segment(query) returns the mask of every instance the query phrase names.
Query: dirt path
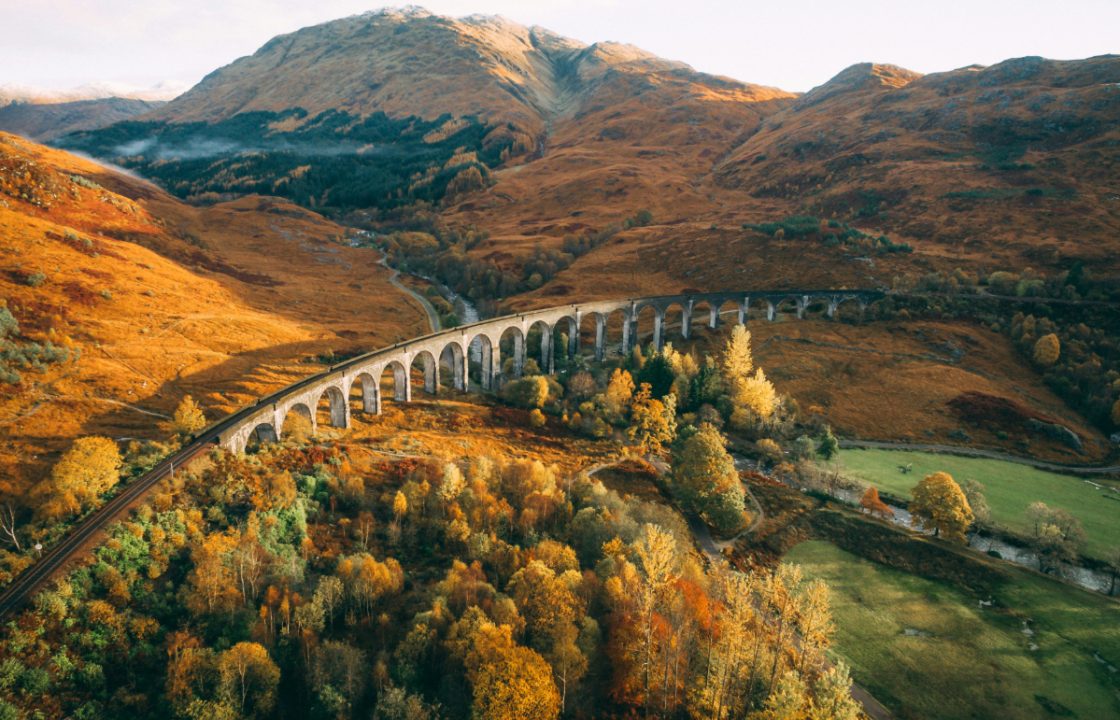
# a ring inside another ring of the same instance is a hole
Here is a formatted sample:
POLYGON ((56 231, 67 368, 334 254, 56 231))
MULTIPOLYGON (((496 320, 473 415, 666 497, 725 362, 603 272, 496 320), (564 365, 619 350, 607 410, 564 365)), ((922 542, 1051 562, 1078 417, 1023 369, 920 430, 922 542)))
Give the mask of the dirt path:
POLYGON ((419 293, 400 282, 399 278, 401 271, 388 265, 388 256, 386 252, 382 251, 382 258, 378 263, 390 271, 389 282, 397 289, 416 300, 422 307, 427 316, 431 332, 437 332, 441 330, 441 324, 438 313, 428 299, 419 293))
POLYGON ((852 448, 913 451, 948 454, 969 457, 993 459, 1027 465, 1038 469, 1061 473, 1110 475, 1120 473, 1120 465, 1100 466, 1075 465, 1056 463, 1021 457, 998 451, 928 443, 914 443, 902 441, 882 441, 847 439, 840 439, 839 443, 841 448, 852 448))

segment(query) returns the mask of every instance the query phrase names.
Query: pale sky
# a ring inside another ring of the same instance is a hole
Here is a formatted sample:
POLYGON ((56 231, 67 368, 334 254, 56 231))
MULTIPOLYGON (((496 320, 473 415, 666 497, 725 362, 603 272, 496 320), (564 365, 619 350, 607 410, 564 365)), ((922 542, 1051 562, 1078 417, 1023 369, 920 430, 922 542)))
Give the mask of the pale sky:
MULTIPOLYGON (((889 62, 924 73, 1030 55, 1069 59, 1120 52, 1120 0, 850 0, 846 2, 817 0, 430 0, 422 4, 431 11, 443 15, 500 14, 527 25, 539 25, 586 42, 609 40, 632 43, 664 57, 686 62, 699 70, 796 91, 813 88, 854 62, 889 62)), ((273 36, 323 21, 382 7, 372 0, 0 0, 0 84, 60 90, 88 84, 115 83, 144 87, 162 83, 190 86, 209 72, 255 50, 273 36)))

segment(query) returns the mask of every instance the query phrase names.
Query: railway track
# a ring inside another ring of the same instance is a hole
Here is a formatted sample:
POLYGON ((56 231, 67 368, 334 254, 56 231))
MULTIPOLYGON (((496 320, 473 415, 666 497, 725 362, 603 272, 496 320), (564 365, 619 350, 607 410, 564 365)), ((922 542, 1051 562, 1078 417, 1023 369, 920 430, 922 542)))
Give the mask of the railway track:
POLYGON ((7 621, 53 577, 78 555, 96 537, 109 525, 123 516, 128 509, 156 485, 173 474, 175 468, 184 466, 200 455, 215 448, 222 432, 259 408, 307 385, 317 382, 330 373, 332 368, 297 382, 260 399, 257 403, 235 412, 203 430, 188 444, 130 483, 102 506, 84 518, 63 538, 17 577, 0 595, 0 622, 7 621))

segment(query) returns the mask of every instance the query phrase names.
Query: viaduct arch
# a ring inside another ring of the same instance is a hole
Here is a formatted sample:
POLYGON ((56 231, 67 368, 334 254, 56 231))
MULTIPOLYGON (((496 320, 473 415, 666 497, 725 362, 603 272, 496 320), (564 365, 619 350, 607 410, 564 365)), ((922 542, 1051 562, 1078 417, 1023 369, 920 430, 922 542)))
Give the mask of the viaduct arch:
POLYGON ((823 309, 823 316, 835 319, 842 304, 857 303, 862 314, 868 305, 884 297, 883 292, 851 290, 810 290, 777 292, 721 292, 598 301, 566 305, 496 318, 431 334, 358 356, 261 399, 257 404, 236 413, 212 428, 213 441, 234 452, 244 451, 253 436, 260 442, 282 440, 284 421, 290 412, 301 412, 310 416, 313 431, 318 429, 317 409, 324 408, 331 427, 350 427, 352 392, 359 390, 362 412, 380 415, 383 405, 381 378, 389 372, 395 402, 412 402, 411 370, 422 371, 424 392, 436 396, 441 390, 441 367, 450 369, 449 385, 462 392, 471 388, 471 362, 478 366, 477 381, 483 390, 497 390, 504 381, 521 376, 527 356, 530 331, 539 339, 539 362, 542 372, 552 374, 557 351, 571 356, 580 352, 580 329, 587 318, 594 323, 594 358, 601 362, 608 353, 607 320, 617 313, 622 316, 622 340, 618 350, 625 355, 639 340, 639 316, 648 318, 652 309, 652 342, 660 350, 668 340, 671 329, 687 340, 698 324, 714 330, 726 321, 747 324, 750 307, 765 308, 766 320, 775 321, 783 312, 787 317, 806 318, 811 307, 823 309), (567 348, 555 348, 557 331, 568 334, 567 348), (669 318, 679 318, 679 326, 671 327, 669 318), (511 360, 506 373, 504 351, 511 360))

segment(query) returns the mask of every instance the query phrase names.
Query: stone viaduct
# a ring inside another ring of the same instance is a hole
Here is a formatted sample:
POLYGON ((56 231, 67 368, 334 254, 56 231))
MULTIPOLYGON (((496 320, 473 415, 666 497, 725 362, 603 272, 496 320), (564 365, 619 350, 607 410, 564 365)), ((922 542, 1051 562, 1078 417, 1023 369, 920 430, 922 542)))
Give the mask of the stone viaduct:
POLYGON ((714 330, 729 315, 743 325, 756 318, 775 321, 781 314, 799 319, 813 314, 836 319, 843 304, 854 303, 862 315, 868 304, 884 296, 878 291, 820 290, 777 292, 724 292, 585 302, 495 318, 431 334, 347 360, 258 401, 255 406, 242 409, 215 428, 217 442, 231 451, 243 451, 254 436, 258 442, 279 441, 288 413, 301 413, 316 430, 321 405, 331 427, 350 427, 351 392, 360 390, 362 412, 380 414, 382 407, 382 376, 390 372, 393 400, 406 403, 412 400, 411 372, 415 364, 423 372, 423 389, 434 396, 441 386, 441 373, 456 390, 469 390, 472 362, 477 369, 476 376, 483 390, 498 390, 506 376, 520 377, 528 354, 529 338, 539 339, 540 369, 548 373, 554 372, 554 344, 566 336, 568 357, 580 353, 581 328, 593 333, 595 360, 602 361, 609 352, 629 353, 639 337, 639 323, 648 325, 642 332, 659 350, 667 340, 670 318, 679 319, 679 336, 687 340, 698 323, 714 330), (608 340, 608 327, 615 328, 614 338, 608 340), (512 362, 503 362, 503 346, 512 362))

